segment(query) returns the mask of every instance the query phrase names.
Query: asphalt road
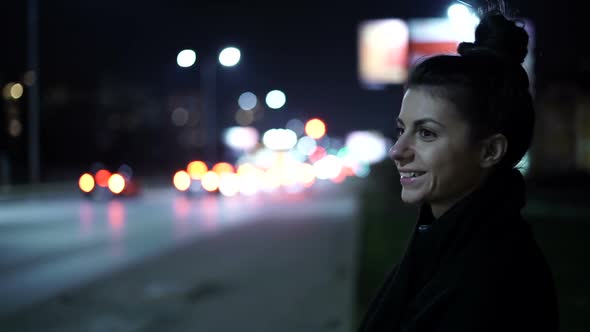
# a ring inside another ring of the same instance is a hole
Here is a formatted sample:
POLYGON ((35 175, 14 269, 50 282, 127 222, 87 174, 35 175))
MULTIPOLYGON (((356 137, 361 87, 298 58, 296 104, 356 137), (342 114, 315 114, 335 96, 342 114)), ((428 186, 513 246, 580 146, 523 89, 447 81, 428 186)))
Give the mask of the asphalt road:
POLYGON ((0 326, 21 330, 91 331, 96 330, 122 331, 181 330, 228 331, 349 330, 351 322, 355 256, 355 217, 357 209, 355 185, 348 182, 341 185, 321 184, 304 193, 292 194, 282 193, 230 198, 213 195, 186 197, 166 188, 146 190, 140 197, 102 201, 94 201, 72 195, 1 202, 0 207, 0 326), (179 302, 178 298, 193 298, 227 288, 235 290, 210 297, 208 304, 195 307, 194 301, 179 302), (172 318, 177 323, 173 329, 162 329, 161 323, 172 318))

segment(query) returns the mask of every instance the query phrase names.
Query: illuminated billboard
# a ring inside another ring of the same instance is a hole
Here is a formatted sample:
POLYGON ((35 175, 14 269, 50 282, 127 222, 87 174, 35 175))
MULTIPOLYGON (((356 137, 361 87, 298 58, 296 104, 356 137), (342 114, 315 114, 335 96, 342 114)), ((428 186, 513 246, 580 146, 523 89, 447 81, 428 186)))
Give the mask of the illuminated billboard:
MULTIPOLYGON (((406 81, 409 67, 425 57, 440 54, 456 54, 457 47, 460 42, 474 42, 475 29, 479 21, 474 15, 461 20, 453 20, 446 18, 429 18, 411 19, 406 22, 400 19, 381 19, 364 21, 359 25, 358 34, 358 63, 359 79, 364 86, 369 87, 381 86, 389 84, 402 84, 406 81)), ((534 58, 534 27, 531 21, 527 19, 516 19, 522 24, 529 35, 529 51, 523 65, 528 74, 532 87, 534 80, 533 70, 534 58)))
POLYGON ((362 83, 367 86, 390 84, 399 84, 405 82, 407 75, 408 49, 409 33, 408 28, 405 22, 399 19, 379 19, 362 22, 359 26, 358 35, 358 64, 359 76, 362 83))

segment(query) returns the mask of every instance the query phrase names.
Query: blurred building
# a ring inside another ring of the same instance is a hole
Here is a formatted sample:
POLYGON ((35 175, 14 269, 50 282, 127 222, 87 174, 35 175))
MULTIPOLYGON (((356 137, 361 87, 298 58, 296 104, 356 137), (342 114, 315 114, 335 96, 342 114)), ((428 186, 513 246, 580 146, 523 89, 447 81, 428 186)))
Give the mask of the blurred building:
POLYGON ((590 91, 582 85, 570 79, 564 79, 547 84, 536 97, 537 120, 536 127, 536 132, 531 155, 531 170, 536 173, 562 173, 572 171, 583 171, 590 172, 590 91))

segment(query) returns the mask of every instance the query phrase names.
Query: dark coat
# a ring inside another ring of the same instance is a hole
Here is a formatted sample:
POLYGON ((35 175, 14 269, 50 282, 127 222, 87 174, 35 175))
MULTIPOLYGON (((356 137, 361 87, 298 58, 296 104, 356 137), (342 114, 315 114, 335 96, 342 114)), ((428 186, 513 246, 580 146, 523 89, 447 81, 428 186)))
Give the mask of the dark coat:
POLYGON ((541 251, 535 241, 530 226, 521 218, 520 211, 525 203, 525 181, 517 170, 494 174, 484 185, 451 208, 435 221, 427 205, 422 205, 417 224, 402 260, 389 274, 370 306, 359 329, 363 332, 386 331, 447 331, 451 332, 472 331, 558 331, 558 311, 556 293, 551 271, 541 251))

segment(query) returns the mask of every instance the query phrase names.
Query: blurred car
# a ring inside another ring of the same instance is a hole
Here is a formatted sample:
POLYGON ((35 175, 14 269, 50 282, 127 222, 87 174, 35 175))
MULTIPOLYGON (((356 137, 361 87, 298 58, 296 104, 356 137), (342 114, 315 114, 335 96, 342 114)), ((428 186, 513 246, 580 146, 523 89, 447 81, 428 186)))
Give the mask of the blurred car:
POLYGON ((133 176, 133 172, 130 166, 123 164, 114 172, 108 169, 101 164, 94 164, 88 172, 82 174, 78 180, 78 188, 85 196, 96 198, 109 198, 117 196, 124 196, 129 197, 139 195, 140 188, 140 184, 133 176))

